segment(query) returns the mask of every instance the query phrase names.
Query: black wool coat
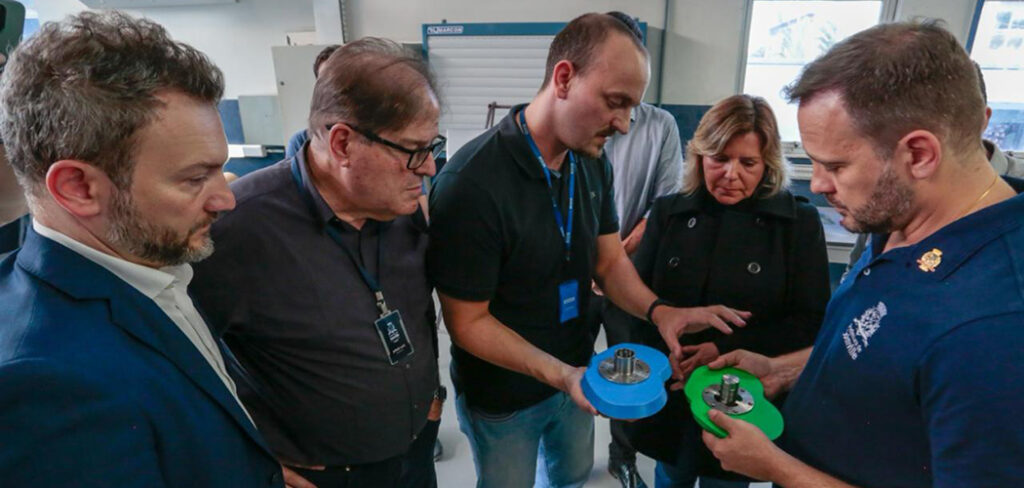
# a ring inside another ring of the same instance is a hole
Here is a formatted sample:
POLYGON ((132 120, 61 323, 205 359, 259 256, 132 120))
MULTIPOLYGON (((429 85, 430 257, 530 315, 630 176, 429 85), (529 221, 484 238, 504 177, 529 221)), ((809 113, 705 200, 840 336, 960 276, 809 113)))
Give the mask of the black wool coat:
MULTIPOLYGON (((771 357, 811 346, 823 319, 830 292, 826 243, 818 212, 807 200, 784 190, 768 198, 755 195, 734 205, 721 205, 703 188, 691 195, 679 194, 663 197, 654 202, 643 239, 633 259, 641 278, 661 298, 681 307, 694 307, 720 304, 753 313, 745 328, 736 328, 730 336, 713 329, 682 336, 683 345, 715 342, 721 354, 737 349, 745 349, 771 357)), ((654 417, 629 424, 626 429, 630 441, 639 451, 664 462, 675 463, 680 456, 699 453, 699 472, 716 476, 724 475, 704 447, 684 396, 680 392, 669 392, 669 403, 654 417)), ((635 319, 630 330, 631 340, 649 345, 667 353, 667 348, 654 326, 635 319)))

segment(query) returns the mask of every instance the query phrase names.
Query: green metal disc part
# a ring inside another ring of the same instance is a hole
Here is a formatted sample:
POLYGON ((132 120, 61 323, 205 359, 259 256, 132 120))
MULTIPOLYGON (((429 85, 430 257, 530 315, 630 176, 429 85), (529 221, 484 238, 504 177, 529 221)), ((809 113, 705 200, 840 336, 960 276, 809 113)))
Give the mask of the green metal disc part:
POLYGON ((725 438, 728 434, 709 419, 708 414, 712 407, 706 402, 704 393, 707 388, 721 384, 723 375, 730 374, 739 378, 739 388, 746 391, 753 400, 753 408, 744 413, 736 414, 726 413, 732 417, 746 421, 760 428, 769 439, 773 440, 779 437, 783 431, 784 424, 782 415, 775 406, 765 398, 762 384, 755 376, 743 370, 735 368, 725 368, 718 370, 711 370, 705 365, 693 371, 684 388, 684 392, 689 402, 691 411, 695 419, 700 426, 720 438, 725 438))

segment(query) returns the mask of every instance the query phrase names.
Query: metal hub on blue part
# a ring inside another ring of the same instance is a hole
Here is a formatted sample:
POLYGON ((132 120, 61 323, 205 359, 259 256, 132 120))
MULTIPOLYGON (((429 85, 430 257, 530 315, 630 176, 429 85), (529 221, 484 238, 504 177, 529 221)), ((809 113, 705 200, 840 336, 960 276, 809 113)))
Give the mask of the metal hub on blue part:
POLYGON ((644 362, 636 358, 635 350, 623 347, 616 350, 614 354, 600 363, 598 369, 602 377, 612 382, 622 384, 634 384, 646 380, 650 375, 650 367, 644 362))
POLYGON ((637 419, 647 417, 659 411, 667 401, 664 383, 670 376, 671 372, 668 361, 664 354, 650 347, 637 344, 619 344, 593 357, 581 383, 584 394, 591 403, 601 414, 611 418, 624 419, 637 419))

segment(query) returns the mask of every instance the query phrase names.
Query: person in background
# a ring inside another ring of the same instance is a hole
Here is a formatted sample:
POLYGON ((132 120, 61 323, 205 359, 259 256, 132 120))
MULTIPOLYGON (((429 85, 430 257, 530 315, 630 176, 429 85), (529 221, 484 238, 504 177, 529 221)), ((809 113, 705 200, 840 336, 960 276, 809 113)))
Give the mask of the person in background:
MULTIPOLYGON (((631 116, 631 130, 626 134, 614 134, 605 146, 606 154, 613 168, 616 207, 621 219, 620 237, 627 255, 633 255, 642 239, 647 225, 647 214, 656 198, 678 192, 682 181, 683 164, 680 138, 675 120, 668 112, 649 104, 642 103, 633 109, 631 116)), ((609 445, 609 458, 608 471, 627 488, 642 488, 646 486, 636 469, 636 451, 629 445, 624 433, 622 421, 610 420, 612 441, 609 445)), ((595 337, 600 326, 604 325, 608 347, 625 342, 632 342, 630 335, 630 319, 616 320, 616 314, 605 312, 606 303, 600 290, 595 286, 590 307, 595 337)))
MULTIPOLYGON (((781 142, 774 113, 763 98, 736 94, 715 104, 703 117, 687 147, 687 161, 682 193, 658 199, 651 210, 648 228, 633 261, 642 279, 659 296, 678 306, 691 307, 717 303, 753 312, 745 327, 728 336, 714 329, 683 337, 683 375, 734 349, 743 349, 776 355, 802 349, 812 344, 829 300, 828 262, 823 230, 817 210, 805 199, 788 192, 789 168, 781 153, 781 142)), ((701 488, 746 487, 747 480, 721 470, 701 441, 700 429, 690 414, 682 391, 669 391, 670 403, 657 414, 626 426, 631 444, 657 460, 656 486, 660 488, 692 488, 699 474, 701 488)), ((665 350, 664 342, 643 323, 633 325, 639 342, 665 350)))
POLYGON ((436 179, 432 192, 428 274, 437 288, 453 345, 452 374, 457 393, 456 410, 473 452, 479 487, 582 486, 593 467, 593 407, 583 395, 580 382, 595 342, 586 315, 591 280, 596 280, 610 300, 635 316, 646 316, 673 346, 673 356, 678 358, 678 336, 713 326, 730 331, 728 323, 741 326, 749 314, 719 306, 685 309, 666 306, 641 282, 622 247, 614 204, 611 168, 601 151, 609 135, 628 132, 631 108, 639 104, 649 77, 648 55, 642 43, 622 21, 610 15, 593 13, 572 19, 552 40, 542 89, 528 105, 515 106, 499 124, 460 148, 436 179))
POLYGON ((608 141, 605 147, 607 156, 613 168, 616 206, 623 224, 620 233, 625 251, 630 257, 635 253, 643 237, 650 209, 656 199, 679 191, 682 181, 683 169, 682 144, 675 119, 669 112, 647 103, 641 103, 631 112, 631 128, 628 134, 614 134, 608 141))
MULTIPOLYGON (((1011 156, 1003 152, 994 142, 983 138, 982 143, 985 149, 988 160, 998 174, 1018 178, 1024 178, 1024 159, 1011 156)), ((992 109, 988 105, 987 90, 982 70, 978 62, 973 62, 977 73, 979 85, 983 99, 986 105, 985 112, 985 128, 987 128, 992 114, 992 109)))
MULTIPOLYGON (((632 256, 641 241, 647 222, 647 214, 656 198, 678 192, 682 181, 683 162, 680 137, 675 119, 666 111, 646 103, 641 103, 632 109, 630 116, 630 130, 627 134, 616 133, 611 136, 605 146, 605 153, 613 169, 615 206, 620 219, 620 237, 627 255, 632 256)), ((609 420, 612 439, 608 447, 609 456, 608 471, 626 488, 643 488, 647 486, 636 469, 636 451, 629 444, 623 431, 623 421, 609 420)), ((588 314, 592 321, 593 334, 596 338, 603 323, 608 347, 631 341, 629 333, 631 319, 627 315, 624 320, 615 320, 615 314, 604 313, 605 299, 595 284, 588 314)), ((629 27, 637 39, 643 40, 642 30, 635 19, 620 12, 608 12, 629 27)))
MULTIPOLYGON (((646 225, 648 211, 656 198, 678 192, 682 179, 683 162, 680 137, 675 119, 666 111, 646 103, 641 103, 632 109, 630 116, 630 130, 627 134, 614 133, 605 145, 605 153, 613 169, 615 204, 620 220, 620 234, 626 254, 631 256, 641 241, 646 225)), ((642 488, 647 487, 636 468, 636 451, 628 444, 621 421, 610 420, 612 440, 608 447, 609 453, 608 472, 626 488, 642 488)), ((604 313, 605 301, 600 289, 594 285, 588 315, 592 321, 593 334, 596 338, 603 323, 608 347, 629 341, 630 319, 613 321, 611 315, 604 313)), ((638 40, 643 41, 643 33, 636 19, 621 12, 608 12, 607 14, 623 22, 638 40)))
POLYGON ((724 468, 790 488, 875 487, 1018 487, 1024 479, 1024 417, 1002 414, 997 405, 1011 405, 1024 395, 1024 364, 1019 360, 1024 338, 1024 218, 1024 181, 1001 177, 987 161, 979 129, 985 121, 985 105, 970 57, 952 34, 933 22, 882 24, 851 36, 808 65, 788 91, 790 102, 799 102, 798 121, 803 145, 814 166, 810 190, 824 195, 842 216, 841 224, 850 231, 873 233, 869 249, 836 290, 813 348, 772 357, 741 350, 723 355, 709 367, 734 365, 760 377, 768 395, 790 390, 782 411, 787 424, 777 447, 755 426, 712 410, 711 420, 729 433, 723 440, 705 432, 702 437, 724 468))
POLYGON ((0 478, 6 486, 61 487, 282 487, 282 470, 237 398, 235 384, 227 372, 233 363, 188 296, 191 265, 214 252, 209 230, 219 213, 230 210, 236 203, 221 173, 228 150, 217 107, 224 86, 221 72, 203 53, 171 39, 161 25, 117 12, 84 12, 57 23, 48 23, 16 49, 0 81, 0 128, 10 162, 24 188, 33 219, 22 249, 0 262, 0 427, 0 478))
MULTIPOLYGON (((309 134, 305 128, 297 131, 290 137, 285 149, 285 158, 290 158, 296 155, 309 139, 309 134)), ((321 68, 326 60, 330 57, 332 53, 340 47, 339 45, 328 45, 319 52, 315 59, 312 67, 315 79, 318 79, 321 73, 321 68)))
POLYGON ((434 174, 435 158, 445 145, 438 133, 439 105, 435 83, 425 63, 390 40, 364 37, 340 48, 321 66, 308 120, 311 140, 293 157, 243 177, 232 185, 239 206, 212 227, 219 252, 196 269, 194 293, 214 329, 221 333, 243 367, 237 373, 241 398, 284 466, 289 484, 327 488, 431 488, 437 485, 432 454, 445 392, 440 387, 437 360, 436 312, 425 270, 427 238, 425 215, 418 203, 422 178, 434 174))

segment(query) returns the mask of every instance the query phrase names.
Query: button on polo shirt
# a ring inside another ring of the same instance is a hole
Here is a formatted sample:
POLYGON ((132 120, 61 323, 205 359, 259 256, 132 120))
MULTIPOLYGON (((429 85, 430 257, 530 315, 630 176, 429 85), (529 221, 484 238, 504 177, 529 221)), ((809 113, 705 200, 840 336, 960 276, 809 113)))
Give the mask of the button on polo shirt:
MULTIPOLYGON (((435 180, 430 198, 431 220, 427 272, 439 292, 464 301, 489 301, 490 313, 533 345, 574 366, 586 365, 593 350, 593 340, 585 316, 596 257, 597 236, 618 232, 618 220, 614 205, 611 167, 606 158, 593 159, 577 154, 576 185, 570 263, 564 261, 565 247, 552 209, 551 192, 557 195, 563 216, 567 215, 569 163, 567 156, 559 171, 552 174, 552 191, 548 187, 542 168, 514 119, 525 104, 512 109, 499 125, 466 144, 455 154, 435 180), (559 323, 558 284, 572 278, 579 283, 579 318, 559 323)), ((490 412, 509 412, 533 405, 551 396, 556 390, 529 377, 494 366, 453 345, 454 379, 458 390, 466 395, 469 406, 490 412)))

